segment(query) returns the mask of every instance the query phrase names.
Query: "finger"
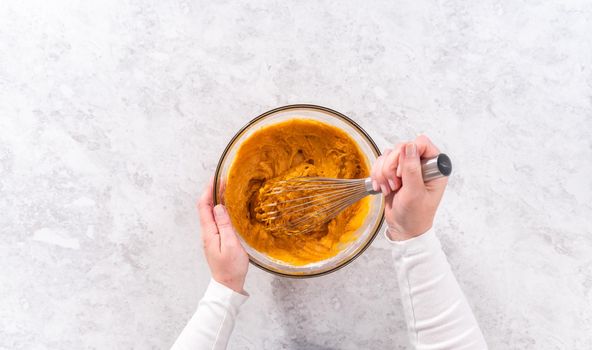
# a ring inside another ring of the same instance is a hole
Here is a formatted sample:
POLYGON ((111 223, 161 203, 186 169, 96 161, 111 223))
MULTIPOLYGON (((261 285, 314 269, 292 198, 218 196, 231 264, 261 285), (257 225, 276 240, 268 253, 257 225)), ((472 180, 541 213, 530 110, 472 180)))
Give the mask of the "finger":
POLYGON ((417 152, 420 158, 432 158, 438 156, 440 153, 439 149, 437 148, 427 136, 422 134, 417 137, 414 142, 417 146, 417 152))
POLYGON ((215 250, 220 251, 220 243, 218 231, 212 210, 213 210, 213 193, 212 184, 210 183, 205 189, 198 203, 198 208, 200 220, 202 239, 204 246, 204 248, 208 250, 213 248, 215 250))
POLYGON ((386 178, 389 186, 392 191, 396 191, 400 186, 401 183, 399 179, 396 174, 396 170, 398 167, 400 150, 403 144, 398 144, 393 151, 386 155, 382 168, 383 177, 386 178))
MULTIPOLYGON (((440 150, 432 142, 427 136, 422 134, 417 137, 415 141, 418 147, 418 153, 421 158, 432 158, 437 156, 440 154, 440 150)), ((432 180, 425 184, 426 189, 430 192, 437 192, 440 199, 448 182, 448 177, 443 177, 436 179, 432 180)))
POLYGON ((383 177, 382 170, 385 158, 384 154, 383 156, 379 157, 375 163, 375 168, 373 180, 373 186, 374 188, 374 183, 375 181, 380 189, 380 192, 385 196, 389 194, 391 190, 390 189, 387 179, 383 177))
POLYGON ((225 207, 219 204, 214 207, 214 211, 216 223, 217 227, 220 234, 221 252, 224 253, 225 251, 235 249, 240 246, 238 238, 232 225, 230 217, 225 207))
POLYGON ((400 146, 399 151, 399 155, 398 166, 396 170, 396 175, 400 180, 402 177, 402 165, 403 157, 401 153, 404 152, 405 143, 401 143, 400 146))
POLYGON ((407 143, 401 153, 402 159, 402 179, 403 189, 414 192, 419 191, 424 191, 425 187, 422 176, 420 158, 417 149, 417 145, 412 142, 411 143, 407 143))
POLYGON ((218 198, 224 198, 224 196, 226 188, 226 182, 224 178, 219 178, 218 185, 218 189, 217 187, 218 193, 218 198))
MULTIPOLYGON (((382 172, 388 158, 393 152, 393 149, 387 148, 383 153, 383 163, 381 167, 378 171, 382 172)), ((384 176, 382 173, 384 180, 385 178, 386 182, 385 186, 387 187, 383 191, 381 186, 381 192, 385 194, 385 196, 389 194, 392 189, 391 185, 390 184, 392 180, 389 180, 389 178, 384 176), (384 192, 387 191, 389 192, 384 192)))
POLYGON ((380 187, 377 181, 377 175, 380 170, 380 165, 384 156, 382 155, 377 158, 372 167, 371 172, 372 186, 374 191, 380 191, 380 187))
MULTIPOLYGON (((422 134, 417 137, 414 142, 416 143, 418 152, 420 158, 431 158, 435 157, 440 154, 439 150, 431 141, 427 136, 422 134)), ((399 178, 402 177, 402 167, 398 167, 396 174, 399 178)))

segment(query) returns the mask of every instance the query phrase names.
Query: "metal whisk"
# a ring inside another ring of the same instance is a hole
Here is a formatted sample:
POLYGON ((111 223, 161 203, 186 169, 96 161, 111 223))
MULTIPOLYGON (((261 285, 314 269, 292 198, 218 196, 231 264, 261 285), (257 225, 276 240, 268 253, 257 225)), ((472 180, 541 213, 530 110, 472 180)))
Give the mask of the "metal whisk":
MULTIPOLYGON (((332 220, 345 209, 368 195, 377 194, 381 191, 373 191, 371 178, 353 179, 342 179, 315 177, 298 177, 278 181, 269 189, 260 195, 262 200, 259 208, 260 212, 257 218, 267 224, 267 229, 273 233, 289 236, 309 233, 332 220)), ((443 153, 433 158, 422 160, 422 173, 424 182, 449 175, 452 170, 450 158, 443 153)))

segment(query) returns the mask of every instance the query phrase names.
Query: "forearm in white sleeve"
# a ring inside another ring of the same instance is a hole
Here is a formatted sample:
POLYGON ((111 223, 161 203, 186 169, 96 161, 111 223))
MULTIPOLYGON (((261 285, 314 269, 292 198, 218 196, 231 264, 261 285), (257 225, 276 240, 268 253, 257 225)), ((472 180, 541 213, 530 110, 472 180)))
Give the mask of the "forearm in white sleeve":
POLYGON ((234 322, 240 307, 249 296, 240 294, 219 283, 212 279, 204 296, 199 303, 196 311, 172 347, 171 350, 221 350, 225 349, 234 326, 234 322))
POLYGON ((454 276, 438 239, 432 230, 422 235, 405 241, 390 241, 393 246, 393 253, 396 272, 411 343, 417 349, 488 349, 484 338, 473 314, 454 276))

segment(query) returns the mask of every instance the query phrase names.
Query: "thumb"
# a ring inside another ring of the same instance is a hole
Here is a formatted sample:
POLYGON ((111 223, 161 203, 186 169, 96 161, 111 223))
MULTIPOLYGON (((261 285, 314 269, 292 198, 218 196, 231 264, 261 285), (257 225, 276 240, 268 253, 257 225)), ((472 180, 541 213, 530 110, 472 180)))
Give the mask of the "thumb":
POLYGON ((405 145, 404 152, 401 153, 403 159, 402 164, 402 177, 403 189, 407 189, 413 191, 421 190, 425 189, 422 175, 420 159, 417 151, 417 147, 415 143, 409 143, 405 145))
POLYGON ((214 214, 216 223, 220 236, 220 241, 221 251, 224 251, 224 249, 232 248, 239 244, 238 239, 235 232, 233 227, 228 213, 226 209, 223 205, 219 204, 214 207, 214 214))

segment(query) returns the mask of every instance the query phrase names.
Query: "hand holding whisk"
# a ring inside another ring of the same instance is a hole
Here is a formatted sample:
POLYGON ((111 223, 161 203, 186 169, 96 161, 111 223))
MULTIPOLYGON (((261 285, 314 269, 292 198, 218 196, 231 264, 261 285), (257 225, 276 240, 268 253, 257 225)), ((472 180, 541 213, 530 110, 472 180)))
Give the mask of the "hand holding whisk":
MULTIPOLYGON (((286 235, 306 234, 311 232, 330 221, 345 209, 368 195, 374 195, 382 192, 373 186, 371 178, 353 179, 340 179, 316 177, 298 177, 275 182, 262 196, 264 199, 261 204, 262 214, 258 216, 259 220, 266 222, 268 229, 279 234, 286 235), (275 199, 270 202, 266 200, 271 198, 275 199)), ((434 157, 421 160, 421 166, 423 181, 428 182, 437 178, 448 176, 451 172, 452 166, 449 157, 442 153, 434 157)))

